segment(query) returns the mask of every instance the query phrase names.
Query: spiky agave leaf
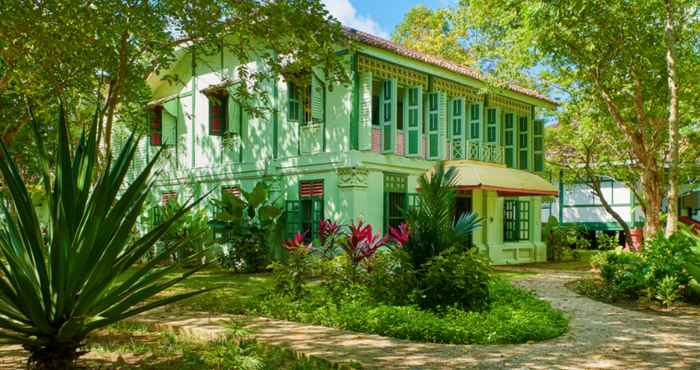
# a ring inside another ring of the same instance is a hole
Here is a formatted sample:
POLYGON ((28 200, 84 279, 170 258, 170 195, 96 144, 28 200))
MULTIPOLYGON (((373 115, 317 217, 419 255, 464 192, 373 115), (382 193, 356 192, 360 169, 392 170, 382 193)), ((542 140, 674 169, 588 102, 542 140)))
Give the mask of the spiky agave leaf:
POLYGON ((64 112, 61 108, 58 125, 58 143, 55 153, 55 169, 53 175, 49 171, 48 159, 36 119, 32 121, 37 142, 37 151, 43 166, 42 177, 50 208, 48 225, 41 225, 24 182, 6 147, 0 142, 0 167, 10 206, 0 205, 4 218, 0 232, 0 341, 21 344, 32 353, 31 360, 40 368, 69 366, 77 357, 77 350, 91 331, 145 311, 204 292, 197 291, 154 300, 155 295, 179 282, 196 270, 191 270, 176 278, 164 279, 166 275, 175 271, 190 260, 163 267, 158 265, 180 246, 175 244, 159 252, 152 260, 141 266, 135 266, 175 221, 191 208, 196 202, 183 207, 160 225, 138 239, 132 241, 130 234, 154 181, 153 168, 159 156, 159 151, 132 183, 123 187, 126 174, 137 150, 138 139, 132 135, 114 160, 109 158, 102 172, 98 171, 98 128, 100 113, 96 113, 90 128, 83 132, 72 156, 64 112))

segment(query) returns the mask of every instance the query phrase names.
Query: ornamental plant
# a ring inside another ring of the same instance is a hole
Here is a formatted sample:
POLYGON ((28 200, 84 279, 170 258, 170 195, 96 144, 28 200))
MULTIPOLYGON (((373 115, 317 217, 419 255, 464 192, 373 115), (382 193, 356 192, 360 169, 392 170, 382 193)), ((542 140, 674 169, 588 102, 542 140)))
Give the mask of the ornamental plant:
POLYGON ((61 108, 57 128, 57 145, 52 169, 46 152, 38 121, 32 117, 37 154, 42 165, 41 180, 49 204, 48 223, 40 222, 23 178, 7 148, 0 142, 0 168, 7 202, 0 202, 3 220, 0 226, 0 270, 0 338, 3 343, 20 344, 29 352, 28 366, 37 369, 73 369, 90 332, 132 316, 203 292, 203 290, 155 299, 157 294, 179 282, 197 270, 193 268, 173 279, 164 279, 201 255, 196 254, 164 267, 159 265, 180 248, 181 243, 169 245, 156 252, 153 258, 141 266, 137 264, 164 234, 193 204, 183 207, 171 217, 141 237, 136 239, 131 232, 154 182, 151 172, 161 152, 159 151, 132 183, 124 184, 125 176, 135 156, 138 139, 131 135, 116 158, 109 157, 98 167, 98 130, 101 114, 98 110, 90 127, 82 135, 72 154, 65 114, 61 108))

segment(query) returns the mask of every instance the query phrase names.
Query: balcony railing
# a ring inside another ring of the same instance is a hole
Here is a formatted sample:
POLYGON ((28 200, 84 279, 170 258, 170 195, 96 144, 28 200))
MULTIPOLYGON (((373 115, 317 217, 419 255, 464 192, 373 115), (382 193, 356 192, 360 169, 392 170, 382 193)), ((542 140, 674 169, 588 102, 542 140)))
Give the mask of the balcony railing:
POLYGON ((492 144, 476 142, 468 142, 464 143, 461 141, 453 141, 451 147, 451 159, 463 159, 502 164, 504 163, 504 147, 496 144, 492 144))

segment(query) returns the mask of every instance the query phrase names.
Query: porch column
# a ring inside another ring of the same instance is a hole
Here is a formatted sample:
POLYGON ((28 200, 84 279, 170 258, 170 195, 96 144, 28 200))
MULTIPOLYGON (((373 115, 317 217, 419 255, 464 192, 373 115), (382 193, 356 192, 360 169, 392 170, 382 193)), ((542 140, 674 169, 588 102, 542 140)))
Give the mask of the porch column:
POLYGON ((482 220, 479 228, 472 233, 472 241, 474 246, 478 248, 480 252, 485 253, 488 251, 486 243, 488 230, 488 210, 486 204, 486 194, 483 190, 474 189, 472 192, 472 211, 478 215, 482 220))
MULTIPOLYGON (((350 223, 359 220, 357 219, 366 220, 367 218, 365 212, 368 206, 367 201, 368 175, 368 170, 363 168, 352 167, 342 168, 337 170, 338 179, 339 203, 339 210, 344 222, 350 223)), ((376 207, 382 205, 372 205, 376 207)))
POLYGON ((541 210, 542 202, 542 196, 531 196, 532 213, 530 219, 531 240, 535 247, 535 254, 534 256, 537 262, 545 262, 547 259, 547 249, 545 243, 541 240, 542 232, 541 210))
POLYGON ((493 248, 497 245, 502 244, 503 240, 502 234, 503 232, 503 222, 502 201, 499 202, 498 192, 494 191, 484 191, 485 197, 485 203, 487 211, 485 217, 484 224, 488 226, 485 233, 486 237, 485 241, 488 247, 489 248, 493 248))

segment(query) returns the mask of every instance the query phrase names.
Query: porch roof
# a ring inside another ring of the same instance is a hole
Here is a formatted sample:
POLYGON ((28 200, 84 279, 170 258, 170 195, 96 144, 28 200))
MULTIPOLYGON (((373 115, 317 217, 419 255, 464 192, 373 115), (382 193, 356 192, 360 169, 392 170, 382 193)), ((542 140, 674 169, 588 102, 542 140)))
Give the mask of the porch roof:
POLYGON ((550 183, 538 175, 525 171, 505 167, 504 165, 473 161, 469 160, 453 160, 445 162, 446 167, 452 167, 456 169, 457 173, 455 181, 459 190, 470 190, 477 189, 497 191, 502 196, 525 196, 529 195, 546 196, 558 196, 558 190, 550 183))

